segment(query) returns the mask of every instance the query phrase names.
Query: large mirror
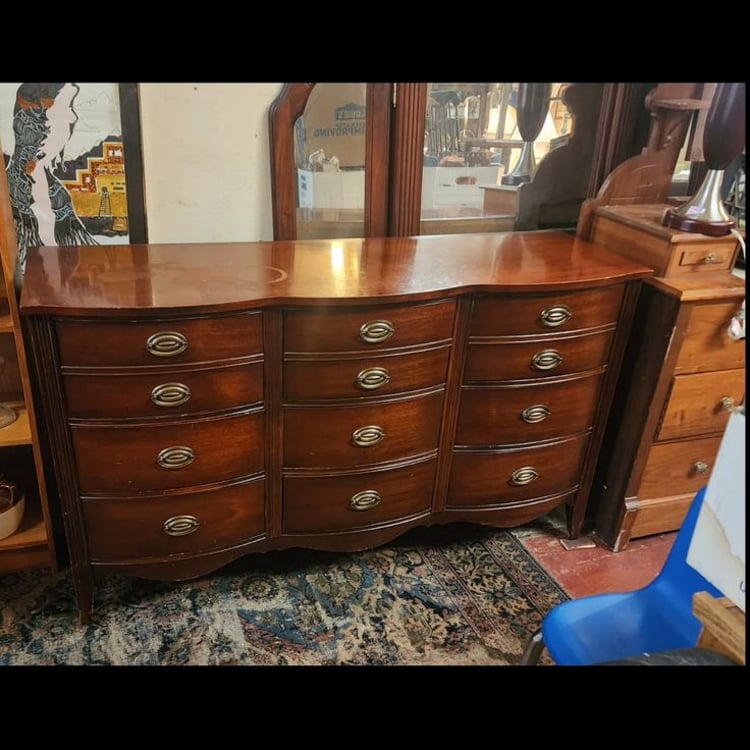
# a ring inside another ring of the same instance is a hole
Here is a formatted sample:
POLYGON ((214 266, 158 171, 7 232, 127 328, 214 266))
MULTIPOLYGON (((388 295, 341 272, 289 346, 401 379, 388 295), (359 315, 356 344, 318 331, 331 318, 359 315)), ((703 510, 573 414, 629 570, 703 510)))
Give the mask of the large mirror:
POLYGON ((301 238, 362 236, 364 231, 366 138, 366 103, 367 87, 365 83, 318 83, 311 92, 302 114, 296 118, 294 126, 294 145, 297 180, 297 237, 301 238))
POLYGON ((648 130, 649 114, 642 102, 654 84, 567 83, 307 83, 285 84, 269 113, 275 239, 324 238, 575 228, 584 200, 593 197, 615 164, 641 151, 648 130))

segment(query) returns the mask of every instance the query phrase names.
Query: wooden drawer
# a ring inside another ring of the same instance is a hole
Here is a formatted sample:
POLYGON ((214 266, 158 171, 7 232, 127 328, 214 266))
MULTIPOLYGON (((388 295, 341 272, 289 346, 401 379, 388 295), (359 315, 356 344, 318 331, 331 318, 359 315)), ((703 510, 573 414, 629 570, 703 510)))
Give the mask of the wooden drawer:
POLYGON ((136 375, 119 373, 90 375, 64 374, 63 383, 68 413, 71 418, 112 419, 154 417, 170 417, 239 408, 263 401, 263 365, 258 363, 250 365, 236 365, 199 370, 184 370, 136 375))
POLYGON ((480 297, 475 301, 470 332, 470 336, 499 336, 522 335, 579 330, 618 322, 624 290, 620 284, 616 286, 590 291, 520 297, 514 296, 494 296, 480 297))
POLYGON ((87 500, 83 502, 83 512, 90 555, 93 560, 108 560, 198 553, 237 544, 264 534, 264 483, 262 478, 249 482, 209 491, 147 498, 141 497, 87 500))
POLYGON ((417 455, 437 449, 440 430, 444 393, 443 389, 408 399, 342 407, 287 407, 283 414, 284 462, 286 467, 348 467, 373 464, 417 455))
POLYGON ((652 445, 646 463, 638 491, 639 500, 697 492, 708 481, 723 436, 719 435, 713 437, 652 445))
POLYGON ((402 467, 336 476, 305 477, 289 476, 284 477, 283 532, 289 534, 321 533, 354 530, 391 522, 430 511, 436 470, 436 460, 432 459, 402 467))
POLYGON ((284 399, 291 400, 341 398, 357 398, 397 393, 439 385, 445 383, 450 346, 444 346, 409 354, 385 354, 364 358, 321 358, 302 360, 286 360, 284 364, 283 385, 284 399))
POLYGON ((107 426, 80 424, 70 425, 81 493, 129 493, 134 487, 141 491, 181 487, 228 480, 262 471, 264 464, 264 412, 258 411, 238 416, 202 419, 181 422, 107 426), (186 454, 186 448, 194 455, 193 461, 180 461, 186 454), (159 455, 171 468, 158 464, 159 455))
POLYGON ((608 359, 615 329, 606 332, 584 335, 575 335, 520 343, 507 341, 490 343, 471 342, 468 350, 464 382, 492 381, 552 377, 590 370, 605 365, 608 359))
POLYGON ((578 485, 589 438, 586 434, 570 440, 516 450, 479 453, 454 451, 447 501, 449 507, 499 506, 569 491, 578 485))
POLYGON ((728 243, 719 245, 715 242, 710 242, 685 245, 677 249, 677 265, 671 269, 673 273, 683 272, 730 270, 736 254, 736 244, 728 243))
POLYGON ((452 335, 455 304, 453 300, 429 304, 402 306, 374 306, 343 310, 327 308, 286 311, 284 315, 284 352, 333 352, 389 349, 450 340, 452 335), (365 337, 373 339, 368 342, 365 337))
POLYGON ((561 437, 588 430, 593 424, 604 374, 573 377, 558 381, 519 386, 463 387, 455 443, 467 446, 493 446, 533 442, 561 437))
POLYGON ((727 424, 731 408, 742 403, 745 390, 745 370, 729 370, 688 375, 681 375, 674 378, 671 390, 657 434, 656 439, 664 440, 723 432, 727 424))
POLYGON ((262 352, 262 313, 245 313, 236 315, 207 318, 180 318, 148 321, 126 320, 115 322, 65 319, 56 321, 60 359, 62 366, 97 367, 113 367, 151 365, 163 366, 202 362, 213 362, 244 357, 262 352))
POLYGON ((712 370, 741 368, 745 366, 746 348, 745 340, 734 341, 726 333, 733 315, 741 309, 741 301, 737 300, 730 303, 694 305, 681 346, 675 373, 703 372, 712 370))

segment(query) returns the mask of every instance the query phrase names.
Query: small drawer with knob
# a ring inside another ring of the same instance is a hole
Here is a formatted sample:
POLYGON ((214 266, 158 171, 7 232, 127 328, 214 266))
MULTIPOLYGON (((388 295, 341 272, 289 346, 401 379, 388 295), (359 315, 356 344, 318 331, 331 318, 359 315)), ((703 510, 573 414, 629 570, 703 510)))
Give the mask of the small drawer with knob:
POLYGON ((82 505, 90 555, 93 562, 203 553, 259 538, 264 534, 264 479, 256 477, 247 481, 202 491, 146 497, 84 499, 82 505))
POLYGON ((666 497, 687 494, 693 495, 708 482, 720 446, 722 435, 711 437, 653 444, 650 449, 639 487, 639 497, 643 499, 666 497))
POLYGON ((70 429, 78 476, 79 489, 82 494, 97 493, 129 493, 135 487, 144 491, 173 488, 230 480, 262 471, 264 464, 264 411, 257 409, 233 416, 195 418, 189 422, 172 421, 166 422, 103 424, 95 422, 70 422, 70 429))
POLYGON ((714 242, 699 243, 685 244, 681 250, 675 271, 707 271, 726 270, 730 269, 736 255, 736 243, 730 243, 718 244, 714 242))
POLYGON ((431 458, 399 466, 388 466, 375 470, 333 475, 287 474, 283 481, 283 533, 288 534, 327 533, 344 532, 367 528, 429 513, 431 509, 437 459, 431 458))
POLYGON ((359 398, 405 392, 445 384, 450 348, 447 344, 408 354, 381 354, 375 357, 360 358, 328 357, 303 358, 285 357, 283 376, 283 397, 288 400, 359 398))
POLYGON ((437 450, 444 394, 443 389, 435 389, 406 398, 394 398, 387 401, 369 402, 352 406, 333 407, 312 405, 288 406, 283 413, 284 459, 286 467, 349 467, 372 464, 400 459, 437 450))
POLYGON ((470 341, 464 375, 465 382, 485 382, 550 377, 589 370, 605 366, 608 360, 614 333, 613 329, 596 333, 576 334, 548 339, 521 342, 514 340, 494 341, 477 339, 470 341))
POLYGON ((745 390, 745 370, 727 370, 687 375, 680 375, 674 378, 660 423, 656 439, 662 441, 722 432, 725 428, 731 412, 743 402, 745 390))
POLYGON ((686 374, 698 372, 744 368, 746 361, 746 343, 744 339, 736 340, 729 337, 728 330, 734 316, 741 314, 742 308, 742 299, 701 304, 694 304, 690 307, 688 322, 681 340, 678 360, 675 369, 675 374, 686 374))
POLYGON ((448 342, 452 338, 455 303, 452 299, 427 304, 402 306, 382 306, 339 309, 325 308, 319 309, 289 310, 284 313, 283 334, 283 347, 287 355, 295 353, 354 352, 388 350, 440 342, 448 342))
POLYGON ((619 319, 624 289, 619 285, 600 289, 551 295, 547 294, 505 297, 500 295, 481 297, 475 300, 469 337, 488 337, 562 333, 614 325, 619 319))
POLYGON ((263 365, 259 362, 252 364, 239 364, 196 370, 165 371, 135 375, 122 370, 92 375, 67 372, 63 375, 63 384, 69 417, 75 419, 136 419, 146 417, 172 417, 176 415, 235 409, 257 404, 263 400, 263 365))
POLYGON ((200 318, 179 318, 160 320, 133 320, 111 321, 67 319, 56 321, 56 326, 60 361, 64 371, 66 367, 97 368, 143 366, 177 366, 189 363, 207 363, 238 359, 262 353, 262 312, 200 318))
POLYGON ((588 435, 580 435, 570 439, 526 447, 521 450, 498 450, 494 451, 454 450, 446 507, 481 507, 500 506, 572 491, 578 484, 589 440, 588 435))

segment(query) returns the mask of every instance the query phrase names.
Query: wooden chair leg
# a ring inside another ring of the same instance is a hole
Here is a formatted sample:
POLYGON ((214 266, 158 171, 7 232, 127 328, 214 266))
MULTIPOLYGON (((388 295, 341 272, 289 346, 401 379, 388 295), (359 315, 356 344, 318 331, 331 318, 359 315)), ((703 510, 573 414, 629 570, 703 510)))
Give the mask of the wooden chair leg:
POLYGON ((520 660, 519 665, 526 665, 530 666, 537 665, 540 659, 544 647, 544 643, 541 629, 534 633, 530 639, 520 660))

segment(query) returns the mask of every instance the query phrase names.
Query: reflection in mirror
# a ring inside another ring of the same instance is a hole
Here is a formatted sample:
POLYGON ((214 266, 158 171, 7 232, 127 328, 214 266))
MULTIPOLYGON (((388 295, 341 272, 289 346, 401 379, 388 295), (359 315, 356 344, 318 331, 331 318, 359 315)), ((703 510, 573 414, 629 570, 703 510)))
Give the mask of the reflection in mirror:
POLYGON ((294 124, 294 146, 297 183, 297 236, 302 239, 363 236, 364 232, 366 134, 366 83, 317 83, 311 91, 303 113, 294 124))
MULTIPOLYGON (((523 97, 525 83, 433 83, 428 86, 427 115, 424 150, 421 221, 422 234, 464 231, 512 231, 518 214, 518 183, 527 182, 533 175, 506 185, 502 179, 514 173, 524 152, 523 122, 532 114, 519 109, 530 97, 523 97)), ((562 97, 566 83, 544 84, 545 111, 535 119, 534 136, 526 159, 535 169, 549 151, 565 144, 572 133, 572 119, 562 97)))

